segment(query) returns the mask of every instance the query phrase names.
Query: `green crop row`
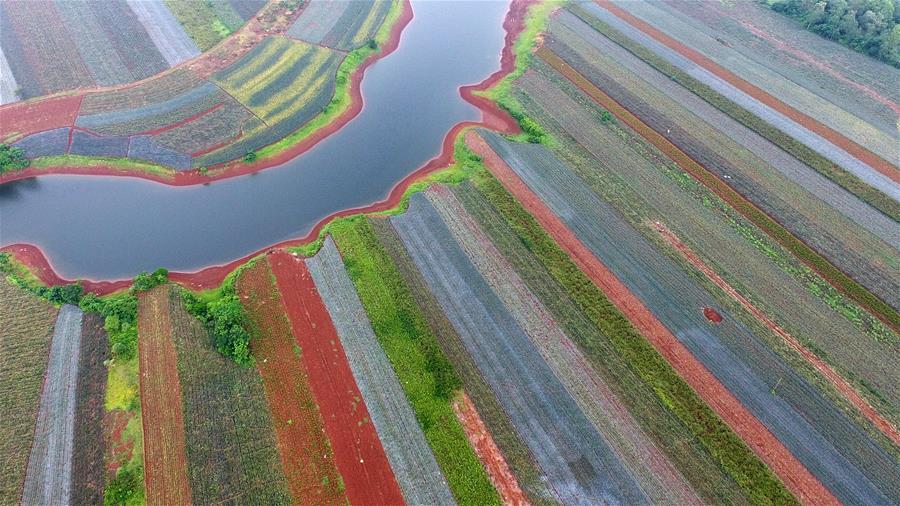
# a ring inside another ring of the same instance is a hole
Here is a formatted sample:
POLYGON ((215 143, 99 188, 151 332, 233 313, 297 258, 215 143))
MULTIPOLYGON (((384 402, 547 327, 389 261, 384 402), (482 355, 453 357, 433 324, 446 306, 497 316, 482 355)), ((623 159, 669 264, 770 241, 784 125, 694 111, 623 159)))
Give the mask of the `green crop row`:
POLYGON ((586 11, 582 7, 572 4, 570 11, 608 38, 715 107, 776 145, 895 221, 900 221, 900 205, 884 193, 872 187, 796 139, 776 128, 701 82, 662 59, 643 46, 633 41, 586 11))
POLYGON ((447 480, 454 496, 460 504, 499 504, 499 497, 474 451, 452 409, 452 393, 462 385, 451 365, 444 356, 422 313, 405 284, 397 267, 380 243, 371 226, 362 215, 334 223, 330 231, 344 259, 345 267, 356 288, 379 342, 387 355, 439 465, 447 480))
POLYGON ((611 342, 616 350, 644 382, 653 386, 658 400, 676 416, 705 447, 722 468, 728 473, 747 496, 756 504, 795 504, 796 500, 772 472, 747 446, 697 395, 650 343, 632 325, 597 286, 588 278, 530 214, 485 169, 472 176, 473 183, 504 218, 528 250, 532 252, 558 283, 565 288, 569 296, 611 342))

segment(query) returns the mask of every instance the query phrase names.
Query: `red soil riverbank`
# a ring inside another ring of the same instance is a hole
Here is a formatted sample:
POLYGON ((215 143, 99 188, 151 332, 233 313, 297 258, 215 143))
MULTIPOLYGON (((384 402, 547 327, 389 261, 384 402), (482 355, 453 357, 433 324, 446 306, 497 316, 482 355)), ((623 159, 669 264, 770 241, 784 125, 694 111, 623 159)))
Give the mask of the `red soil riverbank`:
MULTIPOLYGON (((228 263, 208 267, 192 272, 173 272, 169 274, 169 279, 192 290, 203 290, 217 287, 230 272, 250 259, 271 249, 304 245, 316 240, 324 226, 336 218, 357 214, 386 211, 397 206, 409 186, 427 175, 452 163, 454 142, 458 135, 470 127, 481 126, 505 133, 515 134, 520 132, 516 121, 489 99, 474 95, 491 87, 515 69, 515 55, 513 48, 515 40, 524 29, 525 17, 528 8, 535 0, 512 0, 503 24, 506 33, 499 69, 478 84, 459 87, 462 97, 482 111, 482 120, 478 122, 463 122, 456 125, 445 136, 439 155, 408 175, 394 186, 386 199, 369 205, 335 212, 321 220, 303 237, 271 245, 228 263)), ((59 276, 41 249, 35 245, 18 243, 2 247, 0 251, 10 253, 16 260, 25 265, 46 285, 60 285, 74 282, 59 276)), ((131 280, 85 280, 81 281, 87 292, 105 295, 130 286, 131 280)), ((396 39, 395 44, 399 44, 399 32, 395 26, 396 35, 391 37, 396 39)), ((83 174, 96 174, 91 170, 86 168, 83 174)), ((114 175, 130 175, 117 170, 114 175)), ((384 51, 396 49, 385 45, 384 51)), ((165 184, 179 184, 165 179, 165 184)), ((413 18, 410 9, 408 22, 413 18)), ((153 179, 146 174, 138 176, 153 179)), ((7 181, 0 178, 0 184, 7 181)), ((211 178, 204 178, 205 183, 211 178)))
POLYGON ((754 416, 740 402, 654 315, 578 238, 477 134, 471 132, 466 135, 466 144, 483 158, 487 168, 569 255, 575 263, 605 294, 687 383, 775 474, 804 505, 840 504, 824 485, 754 416))

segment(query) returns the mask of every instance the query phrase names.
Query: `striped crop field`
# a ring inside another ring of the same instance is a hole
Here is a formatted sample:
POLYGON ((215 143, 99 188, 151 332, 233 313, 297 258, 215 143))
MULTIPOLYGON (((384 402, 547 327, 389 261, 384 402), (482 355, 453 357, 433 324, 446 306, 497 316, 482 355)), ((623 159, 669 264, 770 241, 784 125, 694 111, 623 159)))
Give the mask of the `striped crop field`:
POLYGON ((239 28, 257 12, 265 4, 265 0, 213 0, 205 2, 190 2, 179 0, 153 0, 165 5, 200 51, 206 51, 239 28))
POLYGON ((291 325, 296 346, 295 350, 309 375, 311 386, 324 421, 325 429, 334 451, 336 465, 341 475, 348 500, 352 503, 391 504, 402 502, 403 498, 374 427, 364 400, 357 386, 336 330, 326 307, 318 293, 315 283, 303 260, 281 251, 271 254, 268 258, 291 325))
POLYGON ((22 503, 68 503, 72 498, 71 480, 75 422, 76 393, 81 332, 82 311, 75 306, 65 304, 60 309, 54 329, 47 369, 25 480, 22 498, 22 503))
POLYGON ((311 2, 287 31, 287 35, 305 41, 343 51, 351 51, 369 42, 384 20, 392 4, 392 0, 377 0, 366 2, 339 0, 331 2, 311 2))
POLYGON ((184 421, 181 400, 181 390, 171 322, 168 309, 168 289, 164 285, 139 296, 138 317, 140 380, 144 434, 144 476, 147 500, 153 503, 182 504, 191 502, 185 450, 184 421))
POLYGON ((168 309, 178 361, 178 373, 181 384, 186 459, 192 500, 196 503, 208 504, 229 501, 272 504, 287 504, 290 498, 278 451, 273 423, 266 401, 262 380, 254 368, 240 366, 217 352, 206 328, 194 316, 187 312, 179 292, 173 288, 168 295, 168 309))
POLYGON ((509 143, 490 133, 486 137, 488 142, 526 184, 579 238, 591 251, 739 400, 837 497, 851 502, 873 497, 888 501, 898 493, 890 478, 893 457, 878 445, 743 325, 722 308, 715 309, 726 318, 722 324, 713 326, 705 319, 702 309, 715 305, 709 292, 700 286, 638 234, 614 209, 587 190, 583 182, 561 161, 544 148, 509 143), (676 299, 666 294, 678 294, 676 299))
POLYGON ((5 414, 15 413, 16 417, 4 415, 0 429, 0 502, 11 504, 20 502, 30 452, 35 435, 35 423, 38 416, 43 380, 47 369, 52 337, 58 309, 24 290, 10 284, 3 280, 0 284, 0 347, 0 410, 5 414))
POLYGON ((451 504, 453 500, 448 486, 384 351, 380 346, 353 285, 345 270, 339 252, 330 237, 319 253, 306 262, 322 300, 327 306, 352 371, 377 433, 406 502, 412 504, 451 504))
POLYGON ((309 501, 319 504, 339 504, 347 502, 347 498, 332 446, 325 432, 325 424, 310 384, 310 379, 297 355, 302 353, 294 339, 291 328, 268 261, 260 261, 242 273, 236 284, 237 293, 246 308, 253 330, 250 345, 263 385, 274 427, 282 467, 293 502, 309 501))
MULTIPOLYGON (((66 90, 117 85, 145 79, 199 54, 199 50, 187 37, 168 9, 160 2, 99 2, 38 1, 32 2, 6 2, 0 9, 0 47, 12 78, 16 86, 10 97, 4 96, 2 104, 66 90)), ((186 6, 189 2, 176 2, 186 6)))

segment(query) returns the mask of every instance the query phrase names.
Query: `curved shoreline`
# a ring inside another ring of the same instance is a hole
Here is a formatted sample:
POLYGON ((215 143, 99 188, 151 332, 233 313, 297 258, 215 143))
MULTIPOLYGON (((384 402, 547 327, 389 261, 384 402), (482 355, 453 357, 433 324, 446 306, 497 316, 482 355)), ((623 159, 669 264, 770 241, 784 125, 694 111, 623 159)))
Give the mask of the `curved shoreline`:
POLYGON ((182 186, 199 185, 250 174, 278 166, 304 153, 329 136, 339 131, 362 111, 364 103, 361 91, 361 84, 366 70, 377 61, 391 54, 398 48, 403 31, 414 18, 411 0, 402 0, 401 12, 391 29, 387 40, 377 52, 371 54, 356 68, 350 73, 349 104, 343 112, 328 123, 313 131, 291 146, 273 155, 248 164, 240 160, 234 160, 209 167, 215 173, 202 175, 197 168, 186 171, 168 170, 164 173, 156 173, 145 170, 103 164, 84 166, 63 165, 46 168, 32 167, 0 176, 0 185, 14 181, 50 175, 84 175, 122 177, 133 177, 171 186, 182 186))
MULTIPOLYGON (((331 214, 316 223, 305 236, 276 243, 224 264, 208 266, 193 272, 169 272, 169 279, 191 290, 204 290, 218 287, 230 272, 251 259, 272 249, 305 245, 316 241, 326 225, 335 219, 357 214, 384 212, 397 206, 410 186, 427 175, 449 165, 453 160, 454 141, 466 128, 483 127, 504 133, 514 134, 519 133, 518 123, 491 100, 475 93, 488 90, 515 69, 516 59, 514 51, 515 40, 525 27, 524 21, 528 7, 536 0, 512 0, 502 25, 506 33, 500 59, 500 68, 476 85, 459 86, 459 92, 464 99, 482 112, 482 121, 467 121, 455 124, 444 137, 439 155, 407 175, 393 186, 387 198, 364 206, 346 209, 331 214)), ((0 252, 10 253, 15 260, 24 265, 42 282, 49 286, 62 285, 80 281, 86 292, 106 295, 128 287, 132 284, 132 279, 108 280, 68 280, 58 275, 48 258, 38 245, 17 243, 0 248, 0 252)), ((359 84, 365 69, 383 54, 375 53, 360 66, 359 79, 354 72, 352 86, 359 99, 354 102, 359 109, 333 131, 338 130, 362 109, 362 99, 359 84)), ((388 54, 399 46, 400 33, 412 19, 412 8, 405 10, 392 31, 391 39, 384 49, 388 54)), ((138 176, 114 169, 115 173, 109 175, 138 177, 157 180, 145 174, 138 176)), ((179 183, 163 179, 162 183, 179 186, 193 183, 179 183)), ((204 184, 215 179, 197 174, 204 184)), ((295 148, 312 138, 314 134, 297 144, 295 148)), ((241 174, 225 174, 221 178, 234 177, 241 174)), ((355 108, 351 106, 339 119, 355 108)), ((404 0, 405 6, 410 6, 409 0, 404 0)), ((0 183, 8 181, 0 178, 0 183)))

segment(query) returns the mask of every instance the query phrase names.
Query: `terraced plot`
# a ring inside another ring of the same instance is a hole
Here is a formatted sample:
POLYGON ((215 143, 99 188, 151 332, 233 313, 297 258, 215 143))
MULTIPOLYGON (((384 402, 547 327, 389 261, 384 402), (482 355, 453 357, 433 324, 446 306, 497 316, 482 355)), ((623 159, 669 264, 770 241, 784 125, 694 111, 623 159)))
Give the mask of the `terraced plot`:
POLYGON ((17 414, 13 417, 4 417, 0 427, 0 502, 11 504, 20 502, 30 451, 35 433, 35 423, 38 413, 44 376, 47 369, 52 336, 58 309, 22 289, 0 280, 0 412, 17 414))

